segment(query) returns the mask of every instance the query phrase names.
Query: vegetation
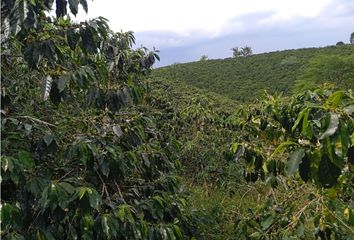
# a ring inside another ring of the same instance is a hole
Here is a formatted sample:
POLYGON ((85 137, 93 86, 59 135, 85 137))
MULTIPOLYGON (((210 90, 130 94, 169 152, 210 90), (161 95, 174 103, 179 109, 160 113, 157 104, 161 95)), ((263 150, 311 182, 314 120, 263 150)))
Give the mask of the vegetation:
POLYGON ((135 38, 132 32, 113 32, 103 17, 79 23, 72 21, 67 13, 77 14, 79 5, 87 12, 87 1, 52 1, 33 0, 29 1, 4 1, 2 6, 1 123, 1 239, 249 239, 351 239, 354 234, 354 204, 352 191, 354 183, 354 94, 352 88, 352 46, 347 45, 320 49, 310 49, 249 56, 245 58, 220 60, 207 60, 152 70, 153 63, 159 59, 158 51, 142 47, 133 49, 135 38), (213 71, 231 77, 236 72, 244 79, 235 92, 230 82, 217 80, 219 75, 207 76, 213 71), (288 94, 296 88, 302 89, 291 96, 271 95, 262 88, 288 94), (262 89, 258 101, 243 103, 235 100, 249 100, 262 89), (48 16, 54 4, 56 11, 56 17, 48 16), (245 83, 255 81, 252 90, 245 83))
POLYGON ((328 82, 335 84, 337 87, 341 87, 347 89, 353 88, 354 84, 354 54, 349 56, 333 55, 318 55, 312 58, 308 64, 304 69, 298 78, 295 82, 294 91, 297 92, 302 90, 309 89, 321 84, 328 82))
POLYGON ((175 120, 179 120, 173 130, 184 144, 181 158, 187 185, 191 192, 191 211, 197 211, 204 221, 198 224, 200 233, 205 239, 246 239, 250 236, 255 239, 303 238, 308 239, 314 238, 325 239, 349 239, 353 231, 353 200, 351 194, 353 176, 351 156, 353 149, 353 91, 337 91, 329 86, 295 95, 291 98, 266 95, 258 102, 246 108, 240 104, 235 110, 235 103, 226 98, 196 89, 177 81, 153 80, 151 83, 159 102, 165 102, 173 114, 175 120))
MULTIPOLYGON (((333 61, 339 60, 340 63, 345 62, 347 66, 352 63, 346 61, 353 58, 354 49, 354 45, 346 45, 342 46, 334 46, 323 48, 318 48, 291 50, 253 55, 246 58, 239 58, 235 59, 231 58, 174 65, 157 69, 152 74, 157 77, 167 78, 173 80, 178 80, 190 85, 205 89, 209 91, 224 95, 234 100, 249 102, 260 96, 265 89, 270 93, 281 93, 289 95, 299 88, 294 86, 296 81, 301 80, 306 73, 317 66, 310 66, 315 63, 317 59, 326 56, 333 61)), ((324 81, 329 81, 336 84, 341 87, 347 87, 354 88, 353 78, 346 78, 343 86, 342 83, 335 83, 336 79, 325 79, 321 80, 320 75, 315 82, 315 84, 321 83, 324 81)), ((337 71, 337 76, 352 74, 354 69, 350 65, 349 69, 340 67, 337 71)), ((310 83, 308 87, 312 87, 314 84, 310 83)))
MULTIPOLYGON (((76 15, 79 1, 56 1, 56 17, 46 16, 54 1, 6 1, 2 13, 3 25, 9 27, 10 32, 2 43, 1 134, 1 170, 1 239, 182 239, 194 235, 193 221, 184 210, 186 203, 174 170, 178 168, 179 162, 174 152, 178 150, 179 143, 161 130, 165 127, 156 120, 160 113, 146 106, 143 79, 149 72, 158 54, 154 51, 150 52, 144 47, 133 50, 134 36, 132 32, 113 33, 103 17, 80 23, 72 22, 67 15, 67 4, 71 12, 76 15)), ((86 0, 79 3, 87 10, 86 0)))
POLYGON ((206 55, 202 55, 200 59, 200 61, 204 61, 208 60, 208 56, 206 55))
POLYGON ((235 47, 231 49, 233 52, 233 57, 235 58, 242 57, 240 56, 245 57, 252 55, 252 51, 251 47, 247 46, 240 48, 239 50, 239 47, 235 47))

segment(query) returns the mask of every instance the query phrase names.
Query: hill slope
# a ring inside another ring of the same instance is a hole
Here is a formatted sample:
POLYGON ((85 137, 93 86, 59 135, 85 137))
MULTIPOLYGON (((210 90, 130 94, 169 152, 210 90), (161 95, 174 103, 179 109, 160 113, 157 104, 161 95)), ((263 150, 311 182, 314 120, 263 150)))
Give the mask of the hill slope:
POLYGON ((353 55, 354 49, 354 45, 346 45, 344 46, 334 46, 323 48, 313 48, 281 51, 254 55, 244 58, 232 58, 202 61, 183 64, 177 64, 166 67, 155 69, 153 75, 156 77, 162 77, 181 81, 197 87, 221 94, 235 100, 248 101, 253 99, 258 96, 265 89, 271 92, 281 92, 288 94, 292 92, 295 81, 299 78, 311 59, 320 55, 337 55, 344 56, 353 55))

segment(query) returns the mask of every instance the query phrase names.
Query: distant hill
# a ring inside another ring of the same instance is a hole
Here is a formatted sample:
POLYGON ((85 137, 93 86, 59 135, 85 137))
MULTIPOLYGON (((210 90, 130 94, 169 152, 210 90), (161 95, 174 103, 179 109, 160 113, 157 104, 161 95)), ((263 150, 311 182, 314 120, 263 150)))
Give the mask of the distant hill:
POLYGON ((322 48, 311 48, 280 51, 253 55, 248 57, 231 58, 212 60, 194 62, 182 64, 176 64, 169 66, 155 69, 153 73, 153 77, 160 77, 169 79, 173 81, 176 80, 213 92, 217 93, 235 100, 244 101, 249 101, 260 95, 264 89, 272 93, 279 92, 289 95, 293 90, 295 82, 301 75, 308 65, 310 60, 321 55, 330 56, 330 55, 349 56, 354 55, 354 45, 333 46, 322 48))

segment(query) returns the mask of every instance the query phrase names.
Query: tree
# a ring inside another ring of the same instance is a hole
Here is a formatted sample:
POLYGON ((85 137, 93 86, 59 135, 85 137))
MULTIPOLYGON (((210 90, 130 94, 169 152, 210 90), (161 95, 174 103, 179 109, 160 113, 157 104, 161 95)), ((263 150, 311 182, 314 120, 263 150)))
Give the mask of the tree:
POLYGON ((235 47, 231 49, 233 52, 233 57, 235 58, 239 57, 243 56, 241 57, 246 57, 252 55, 252 51, 251 47, 247 46, 240 48, 239 50, 239 47, 235 47))
POLYGON ((354 31, 352 34, 351 32, 350 39, 350 43, 353 44, 354 42, 354 31))
POLYGON ((241 47, 242 56, 246 57, 252 55, 252 51, 251 47, 247 46, 246 46, 242 48, 241 47))
POLYGON ((204 61, 208 60, 208 56, 206 55, 202 55, 200 59, 200 61, 204 61))
POLYGON ((240 47, 234 47, 231 49, 233 53, 233 57, 236 58, 242 56, 242 51, 238 48, 240 47))
POLYGON ((336 46, 341 46, 345 45, 343 41, 340 41, 336 43, 336 46))

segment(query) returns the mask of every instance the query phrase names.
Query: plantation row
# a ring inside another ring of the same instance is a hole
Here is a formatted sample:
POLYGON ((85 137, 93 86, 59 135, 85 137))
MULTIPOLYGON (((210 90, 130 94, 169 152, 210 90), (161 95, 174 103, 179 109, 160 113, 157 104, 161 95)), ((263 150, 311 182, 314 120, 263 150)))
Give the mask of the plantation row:
POLYGON ((273 94, 280 93, 287 95, 322 84, 327 82, 335 84, 339 87, 353 89, 354 83, 354 44, 339 46, 333 46, 322 48, 313 48, 281 51, 254 55, 243 57, 201 61, 182 64, 176 64, 158 69, 152 74, 157 77, 167 78, 171 80, 178 80, 186 84, 224 95, 232 99, 243 102, 250 102, 262 94, 264 89, 273 94))
POLYGON ((354 124, 353 120, 354 104, 353 92, 338 90, 328 85, 318 89, 310 90, 288 97, 274 96, 266 94, 262 96, 260 101, 250 105, 240 105, 226 98, 184 84, 178 81, 169 81, 165 79, 150 79, 157 106, 164 106, 170 119, 174 122, 169 131, 174 133, 183 144, 180 153, 185 176, 185 183, 192 193, 188 200, 192 203, 191 211, 199 212, 201 218, 199 223, 200 233, 205 239, 310 239, 314 238, 325 239, 349 239, 353 233, 354 220, 352 191, 354 182, 354 155, 353 139, 354 124))

